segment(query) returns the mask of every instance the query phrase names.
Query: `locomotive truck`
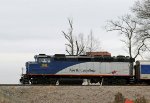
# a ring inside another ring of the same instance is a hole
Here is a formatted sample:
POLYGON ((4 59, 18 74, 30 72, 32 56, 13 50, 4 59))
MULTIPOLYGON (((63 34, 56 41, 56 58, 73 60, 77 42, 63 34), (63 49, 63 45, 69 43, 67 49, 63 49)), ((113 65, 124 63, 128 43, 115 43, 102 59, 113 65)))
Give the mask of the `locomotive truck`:
POLYGON ((23 84, 57 84, 55 83, 63 84, 67 83, 72 84, 82 84, 85 79, 89 80, 91 84, 92 83, 96 83, 98 82, 103 84, 104 85, 121 85, 133 83, 145 82, 149 82, 150 78, 150 62, 138 61, 137 61, 135 66, 133 66, 133 65, 135 61, 133 58, 129 58, 128 56, 118 56, 114 57, 108 56, 94 56, 82 55, 78 56, 74 55, 73 56, 62 54, 56 54, 52 56, 43 54, 34 55, 35 61, 30 61, 26 62, 26 73, 22 74, 20 81, 23 84), (135 75, 132 74, 135 69, 135 75))

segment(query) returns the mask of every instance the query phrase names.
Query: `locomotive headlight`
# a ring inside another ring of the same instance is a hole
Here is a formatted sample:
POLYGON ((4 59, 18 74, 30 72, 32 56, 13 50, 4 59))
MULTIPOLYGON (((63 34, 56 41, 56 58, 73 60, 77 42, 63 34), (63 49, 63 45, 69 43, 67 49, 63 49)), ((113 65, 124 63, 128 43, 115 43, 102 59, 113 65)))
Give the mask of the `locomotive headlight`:
POLYGON ((47 68, 48 66, 48 64, 41 64, 42 69, 43 68, 47 68))

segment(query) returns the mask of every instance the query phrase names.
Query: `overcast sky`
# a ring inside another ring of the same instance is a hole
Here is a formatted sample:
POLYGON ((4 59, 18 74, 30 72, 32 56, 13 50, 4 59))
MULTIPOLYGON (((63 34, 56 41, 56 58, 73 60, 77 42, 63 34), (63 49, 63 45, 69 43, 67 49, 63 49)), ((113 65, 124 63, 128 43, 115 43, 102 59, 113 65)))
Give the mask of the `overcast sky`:
POLYGON ((92 29, 93 35, 101 41, 101 50, 110 52, 114 55, 118 55, 120 54, 127 55, 123 48, 123 44, 120 41, 120 36, 115 32, 107 32, 102 28, 106 25, 106 21, 111 19, 115 19, 119 16, 121 16, 125 14, 130 13, 130 9, 133 5, 136 0, 0 0, 0 83, 18 83, 20 76, 22 67, 25 67, 25 62, 33 60, 35 54, 43 53, 52 55, 56 53, 65 53, 65 45, 66 41, 63 36, 61 30, 68 31, 68 23, 67 18, 73 18, 74 34, 77 35, 83 33, 85 36, 89 34, 92 29))

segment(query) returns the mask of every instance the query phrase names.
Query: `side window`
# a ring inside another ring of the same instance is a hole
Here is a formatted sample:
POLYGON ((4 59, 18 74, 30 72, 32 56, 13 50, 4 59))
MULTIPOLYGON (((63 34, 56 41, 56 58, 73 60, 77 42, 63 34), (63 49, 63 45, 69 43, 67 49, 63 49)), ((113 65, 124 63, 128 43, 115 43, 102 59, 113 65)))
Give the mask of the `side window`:
POLYGON ((50 60, 52 59, 48 58, 47 59, 47 63, 50 63, 50 60))

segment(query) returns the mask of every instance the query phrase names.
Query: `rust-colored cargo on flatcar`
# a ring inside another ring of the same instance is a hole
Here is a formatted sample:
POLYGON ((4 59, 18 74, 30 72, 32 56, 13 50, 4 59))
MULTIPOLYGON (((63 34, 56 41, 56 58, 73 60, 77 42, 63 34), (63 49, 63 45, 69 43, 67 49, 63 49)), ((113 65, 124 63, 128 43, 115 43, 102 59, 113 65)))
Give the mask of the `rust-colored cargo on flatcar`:
POLYGON ((106 56, 111 57, 111 53, 110 53, 106 51, 101 51, 103 52, 86 52, 86 55, 89 56, 104 56, 102 57, 106 56))

